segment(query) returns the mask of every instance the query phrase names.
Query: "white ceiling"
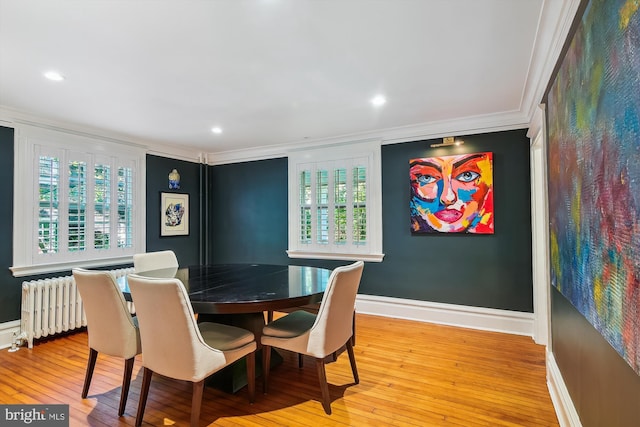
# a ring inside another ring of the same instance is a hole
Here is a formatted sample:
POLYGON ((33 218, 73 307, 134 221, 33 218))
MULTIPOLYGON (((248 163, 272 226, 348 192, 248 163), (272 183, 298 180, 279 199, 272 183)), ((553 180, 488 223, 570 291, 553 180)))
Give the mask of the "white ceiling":
POLYGON ((549 0, 209 0, 193 1, 143 0, 0 0, 0 103, 5 121, 33 120, 110 135, 151 146, 174 146, 205 153, 260 150, 266 146, 376 137, 387 140, 477 132, 501 128, 526 127, 541 96, 571 19, 571 1, 549 0), (67 78, 61 82, 46 81, 42 72, 55 68, 67 78), (375 94, 384 94, 389 102, 375 109, 369 101, 375 94), (214 125, 224 129, 218 136, 210 131, 214 125))

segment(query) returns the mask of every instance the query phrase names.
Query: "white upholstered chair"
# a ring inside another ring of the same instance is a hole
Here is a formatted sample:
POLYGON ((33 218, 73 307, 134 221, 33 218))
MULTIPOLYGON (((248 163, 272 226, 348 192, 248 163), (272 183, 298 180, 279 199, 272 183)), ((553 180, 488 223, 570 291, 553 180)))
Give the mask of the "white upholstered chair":
POLYGON ((178 268, 179 266, 177 258, 175 254, 172 250, 161 251, 142 253, 134 254, 133 259, 135 273, 153 270, 169 268, 178 268))
POLYGON ((90 349, 84 385, 81 398, 86 398, 88 393, 98 353, 125 358, 125 364, 118 416, 124 415, 135 356, 141 352, 141 343, 137 320, 131 316, 122 293, 112 273, 105 271, 93 271, 75 268, 72 272, 78 290, 82 299, 85 313, 87 319, 88 343, 90 349))
MULTIPOLYGON (((175 254, 172 250, 159 251, 133 254, 134 272, 139 273, 155 270, 163 270, 154 272, 155 276, 153 277, 174 278, 179 266, 177 258, 175 254)), ((135 314, 136 312, 135 304, 129 301, 128 306, 131 313, 135 314)))
POLYGON ((318 311, 317 315, 303 310, 294 311, 266 325, 263 329, 263 334, 261 338, 263 359, 263 382, 264 392, 268 392, 268 387, 271 347, 279 348, 315 358, 316 362, 324 409, 327 414, 331 414, 330 399, 325 368, 325 358, 337 352, 342 346, 346 346, 355 383, 359 382, 352 341, 355 300, 359 286, 364 265, 361 260, 350 265, 334 269, 331 275, 318 311))
POLYGON ((137 310, 142 339, 143 381, 135 426, 141 426, 153 372, 174 379, 188 381, 193 383, 191 426, 198 425, 204 385, 204 380, 209 376, 239 359, 246 357, 249 400, 253 402, 255 394, 255 351, 257 347, 253 333, 241 328, 221 324, 206 322, 197 323, 186 289, 179 279, 166 279, 150 278, 131 274, 128 278, 129 287, 137 310))

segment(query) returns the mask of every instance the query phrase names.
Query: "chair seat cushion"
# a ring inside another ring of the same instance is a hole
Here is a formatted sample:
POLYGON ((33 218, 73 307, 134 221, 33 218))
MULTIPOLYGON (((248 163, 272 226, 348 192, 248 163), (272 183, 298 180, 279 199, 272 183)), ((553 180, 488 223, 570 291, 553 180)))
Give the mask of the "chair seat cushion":
POLYGON ((202 337, 209 346, 222 351, 226 351, 236 349, 244 346, 254 341, 255 338, 253 333, 247 330, 237 327, 218 323, 206 322, 198 324, 202 337))
POLYGON ((263 335, 284 338, 289 338, 299 336, 308 331, 313 325, 316 319, 316 315, 305 311, 299 310, 286 315, 270 323, 263 328, 263 335))

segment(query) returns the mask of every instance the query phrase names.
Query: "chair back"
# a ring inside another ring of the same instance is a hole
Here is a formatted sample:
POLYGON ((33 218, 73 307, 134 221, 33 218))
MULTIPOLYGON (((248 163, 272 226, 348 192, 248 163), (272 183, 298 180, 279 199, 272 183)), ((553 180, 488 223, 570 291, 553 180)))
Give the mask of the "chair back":
POLYGON ((216 368, 223 367, 225 363, 225 357, 223 352, 212 348, 206 344, 197 325, 194 314, 186 289, 179 279, 171 278, 151 278, 130 274, 127 279, 136 309, 142 339, 143 365, 154 372, 172 378, 190 381, 199 381, 216 368))
POLYGON ((143 253, 133 254, 134 271, 137 273, 159 269, 178 268, 179 266, 177 258, 175 254, 172 250, 143 253))
POLYGON ((364 264, 361 260, 350 265, 336 268, 332 271, 314 324, 311 328, 308 347, 311 353, 320 354, 330 354, 339 349, 353 334, 352 322, 355 305, 355 301, 361 278, 364 264))
POLYGON ((138 328, 128 309, 126 302, 113 274, 108 271, 94 271, 76 268, 71 271, 82 300, 87 321, 89 347, 99 352, 128 359, 133 357, 140 352, 141 343, 138 328))

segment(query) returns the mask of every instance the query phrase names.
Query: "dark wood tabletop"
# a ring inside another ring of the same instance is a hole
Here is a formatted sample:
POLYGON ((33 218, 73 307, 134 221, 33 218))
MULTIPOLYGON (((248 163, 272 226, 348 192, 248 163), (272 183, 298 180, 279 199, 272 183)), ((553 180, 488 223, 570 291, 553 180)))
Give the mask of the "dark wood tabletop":
MULTIPOLYGON (((178 269, 170 268, 137 273, 149 277, 176 277, 184 283, 190 298, 195 313, 225 314, 254 313, 295 307, 320 302, 332 270, 306 266, 256 264, 218 264, 212 265, 192 266, 178 269)), ((126 298, 130 298, 126 276, 117 280, 126 298)))

